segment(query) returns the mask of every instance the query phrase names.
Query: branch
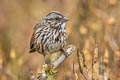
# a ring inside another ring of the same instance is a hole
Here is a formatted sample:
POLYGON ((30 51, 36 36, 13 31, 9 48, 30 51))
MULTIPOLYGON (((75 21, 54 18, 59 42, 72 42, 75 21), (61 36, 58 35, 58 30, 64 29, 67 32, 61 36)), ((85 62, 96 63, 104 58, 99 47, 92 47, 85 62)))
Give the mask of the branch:
MULTIPOLYGON (((74 51, 76 47, 73 45, 69 45, 65 51, 65 53, 61 53, 61 55, 60 55, 52 62, 47 66, 52 65, 53 65, 54 68, 52 69, 57 69, 60 65, 61 64, 66 60, 68 56, 70 56, 73 51, 74 51), (69 55, 67 56, 63 54, 65 54, 69 55)), ((41 74, 37 74, 39 75, 35 78, 31 80, 48 80, 47 73, 45 70, 42 70, 41 74)), ((50 67, 52 66, 48 67, 46 68, 52 68, 50 67)), ((33 78, 33 75, 32 76, 33 78)))

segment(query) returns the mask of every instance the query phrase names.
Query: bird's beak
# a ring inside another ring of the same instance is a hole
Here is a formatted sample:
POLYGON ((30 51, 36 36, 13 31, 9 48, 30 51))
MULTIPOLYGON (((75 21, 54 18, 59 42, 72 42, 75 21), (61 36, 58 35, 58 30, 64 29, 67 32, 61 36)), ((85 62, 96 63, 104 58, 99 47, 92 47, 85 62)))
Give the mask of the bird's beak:
POLYGON ((65 16, 63 19, 63 22, 65 22, 69 21, 65 16))

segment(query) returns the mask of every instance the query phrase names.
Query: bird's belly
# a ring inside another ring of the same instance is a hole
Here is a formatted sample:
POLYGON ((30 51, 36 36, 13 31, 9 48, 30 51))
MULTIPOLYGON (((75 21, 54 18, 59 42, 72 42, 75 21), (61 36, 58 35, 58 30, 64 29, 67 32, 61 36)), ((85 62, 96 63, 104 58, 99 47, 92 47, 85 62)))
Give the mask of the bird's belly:
POLYGON ((48 46, 48 50, 49 54, 51 54, 58 51, 64 47, 65 43, 57 42, 55 43, 53 43, 48 46))
POLYGON ((58 39, 60 40, 54 41, 56 40, 50 40, 48 44, 47 45, 47 50, 46 48, 47 54, 50 54, 60 51, 60 49, 64 48, 64 46, 66 43, 67 37, 65 36, 62 37, 58 39))

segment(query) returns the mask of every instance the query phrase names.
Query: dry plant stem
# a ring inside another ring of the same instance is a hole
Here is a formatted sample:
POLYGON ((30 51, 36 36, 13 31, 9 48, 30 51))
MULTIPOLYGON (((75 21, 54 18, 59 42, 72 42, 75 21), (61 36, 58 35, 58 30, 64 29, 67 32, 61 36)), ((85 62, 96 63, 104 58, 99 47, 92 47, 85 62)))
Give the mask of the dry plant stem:
POLYGON ((72 65, 73 69, 73 72, 72 79, 75 80, 75 73, 74 64, 74 60, 73 62, 73 67, 72 65))
POLYGON ((98 45, 97 43, 94 49, 94 52, 92 58, 92 80, 96 77, 94 76, 100 73, 98 72, 97 69, 94 68, 99 65, 97 65, 98 61, 98 45))
POLYGON ((65 59, 68 59, 66 58, 75 50, 75 46, 71 45, 70 44, 66 50, 65 49, 65 54, 67 53, 68 55, 67 57, 66 55, 65 56, 63 52, 59 57, 58 55, 58 58, 54 60, 51 64, 54 65, 55 68, 57 68, 60 64, 64 62, 65 59))
POLYGON ((86 80, 88 80, 84 74, 81 67, 80 60, 79 52, 80 52, 78 48, 77 50, 77 54, 79 67, 80 72, 86 80))
MULTIPOLYGON (((64 62, 70 54, 74 51, 76 47, 73 45, 69 45, 67 49, 65 51, 65 55, 67 52, 68 56, 65 56, 64 53, 60 53, 62 54, 56 58, 58 59, 56 59, 52 62, 49 64, 52 64, 55 68, 56 70, 60 65, 60 64, 64 62)), ((41 72, 43 73, 39 75, 33 80, 48 80, 47 77, 46 73, 45 72, 41 72)))

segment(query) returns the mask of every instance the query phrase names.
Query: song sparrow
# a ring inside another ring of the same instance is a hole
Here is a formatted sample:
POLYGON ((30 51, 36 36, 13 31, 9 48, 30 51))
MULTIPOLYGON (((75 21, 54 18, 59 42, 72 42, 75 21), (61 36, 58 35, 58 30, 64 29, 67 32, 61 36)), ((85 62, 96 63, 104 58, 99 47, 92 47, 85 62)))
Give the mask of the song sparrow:
POLYGON ((37 51, 39 53, 45 56, 47 54, 51 54, 58 51, 65 51, 63 50, 65 43, 66 45, 67 36, 66 31, 66 27, 65 23, 69 20, 59 12, 52 12, 50 13, 38 22, 35 27, 34 30, 30 43, 30 53, 37 51))

